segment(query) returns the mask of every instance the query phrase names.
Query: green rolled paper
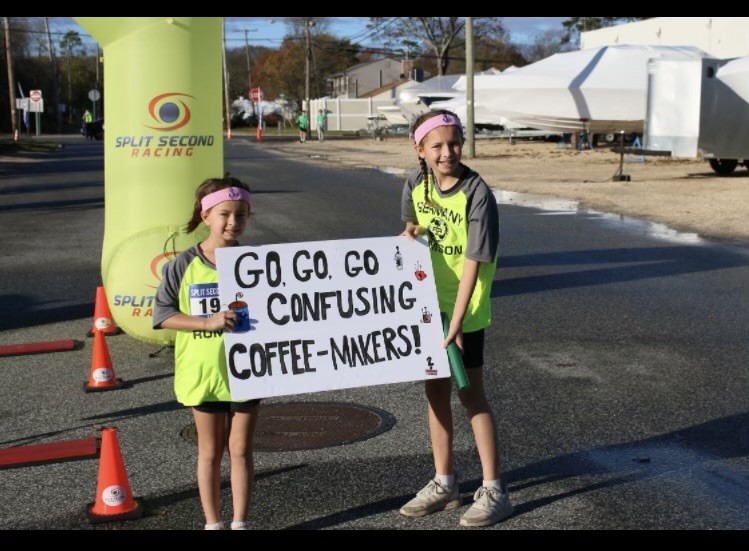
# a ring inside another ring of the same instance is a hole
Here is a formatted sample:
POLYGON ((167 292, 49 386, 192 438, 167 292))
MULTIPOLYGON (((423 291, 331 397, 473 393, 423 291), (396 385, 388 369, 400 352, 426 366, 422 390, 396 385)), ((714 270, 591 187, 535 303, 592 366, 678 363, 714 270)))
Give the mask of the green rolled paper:
MULTIPOLYGON (((449 362, 458 390, 464 390, 470 388, 470 384, 463 364, 461 351, 457 344, 454 341, 448 345, 447 351, 449 362)), ((447 315, 442 312, 443 331, 446 338, 449 331, 449 321, 447 315)))

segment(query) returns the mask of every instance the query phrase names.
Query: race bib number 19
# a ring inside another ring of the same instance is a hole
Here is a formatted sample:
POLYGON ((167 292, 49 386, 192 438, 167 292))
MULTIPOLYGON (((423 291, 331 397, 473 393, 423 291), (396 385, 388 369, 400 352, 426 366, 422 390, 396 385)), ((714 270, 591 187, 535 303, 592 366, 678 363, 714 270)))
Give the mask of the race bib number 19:
POLYGON ((190 313, 192 316, 209 317, 220 311, 220 302, 217 283, 209 284, 196 284, 190 285, 189 292, 190 313))

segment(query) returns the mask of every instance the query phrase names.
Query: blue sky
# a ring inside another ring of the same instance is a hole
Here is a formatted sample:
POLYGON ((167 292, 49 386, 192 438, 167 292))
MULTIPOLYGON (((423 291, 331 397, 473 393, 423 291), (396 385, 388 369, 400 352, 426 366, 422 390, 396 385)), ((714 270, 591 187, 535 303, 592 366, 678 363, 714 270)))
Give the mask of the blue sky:
MULTIPOLYGON (((226 17, 227 42, 229 47, 245 45, 245 29, 250 45, 278 47, 287 31, 287 26, 282 22, 283 18, 259 17, 226 17)), ((535 37, 548 30, 562 30, 561 22, 567 17, 503 17, 502 20, 513 41, 517 43, 532 43, 535 37)), ((330 31, 333 35, 350 38, 352 42, 357 42, 367 45, 371 42, 367 39, 370 34, 366 27, 369 18, 363 17, 338 17, 331 19, 330 31)), ((57 29, 65 31, 73 29, 84 35, 88 34, 74 22, 72 18, 51 18, 51 24, 57 29)))

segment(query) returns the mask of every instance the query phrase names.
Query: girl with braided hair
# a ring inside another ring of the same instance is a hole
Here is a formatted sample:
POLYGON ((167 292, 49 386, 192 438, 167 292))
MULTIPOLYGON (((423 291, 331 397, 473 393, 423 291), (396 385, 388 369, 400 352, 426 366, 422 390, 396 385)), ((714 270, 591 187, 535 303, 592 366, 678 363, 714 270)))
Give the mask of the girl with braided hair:
MULTIPOLYGON (((511 515, 514 509, 506 487, 501 483, 497 450, 495 420, 484 390, 482 374, 485 328, 491 324, 491 308, 490 293, 498 256, 499 228, 497 205, 491 190, 480 175, 461 162, 464 139, 462 123, 455 114, 446 110, 425 112, 413 124, 414 147, 421 166, 407 177, 402 194, 402 218, 406 225, 403 235, 413 238, 423 234, 428 237, 440 308, 451 319, 443 347, 455 342, 461 350, 470 386, 458 393, 471 424, 483 472, 483 484, 474 494, 474 504, 461 516, 460 525, 476 527, 492 525, 511 515)), ((462 503, 453 466, 453 423, 451 407, 452 382, 450 378, 425 380, 425 390, 428 406, 428 422, 436 475, 415 497, 400 509, 401 515, 416 517, 460 507, 462 503)))

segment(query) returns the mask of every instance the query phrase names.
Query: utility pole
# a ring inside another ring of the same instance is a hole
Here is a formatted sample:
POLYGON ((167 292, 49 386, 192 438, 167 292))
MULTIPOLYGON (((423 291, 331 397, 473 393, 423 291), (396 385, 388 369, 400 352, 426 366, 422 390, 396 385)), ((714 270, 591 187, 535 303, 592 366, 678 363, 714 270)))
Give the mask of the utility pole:
POLYGON ((248 96, 250 96, 251 84, 251 68, 249 47, 248 34, 250 32, 258 31, 255 29, 244 29, 245 39, 245 43, 246 57, 248 80, 247 79, 248 89, 248 96))
POLYGON ((310 28, 312 25, 312 21, 310 17, 306 17, 305 20, 306 54, 305 67, 305 108, 309 121, 306 132, 309 139, 312 116, 310 109, 310 73, 311 51, 311 39, 310 28))
MULTIPOLYGON (((244 28, 245 39, 246 61, 247 65, 247 69, 248 81, 247 79, 248 91, 252 90, 251 89, 251 73, 250 58, 249 49, 248 34, 249 30, 244 28)), ((248 92, 248 96, 251 94, 248 92)))
POLYGON ((466 39, 466 157, 470 159, 474 158, 475 150, 474 119, 474 64, 473 41, 473 26, 472 17, 466 17, 465 25, 466 39))
MULTIPOLYGON (((95 46, 95 84, 94 89, 99 91, 99 61, 100 57, 99 52, 99 47, 98 42, 95 46)), ((93 102, 93 117, 95 122, 99 117, 97 110, 97 106, 98 100, 93 101, 93 102)))
POLYGON ((231 120, 229 98, 229 76, 226 58, 225 20, 226 18, 222 18, 222 38, 223 62, 224 84, 224 94, 226 118, 227 139, 232 139, 231 128, 231 120))
MULTIPOLYGON (((247 69, 247 84, 248 88, 247 95, 248 100, 253 108, 253 115, 257 115, 259 114, 259 110, 255 105, 255 103, 252 99, 251 72, 250 55, 249 48, 248 33, 251 31, 257 31, 257 29, 244 29, 245 39, 245 46, 247 69)), ((259 126, 261 122, 258 116, 259 126)))
POLYGON ((18 125, 16 108, 15 103, 16 98, 15 91, 15 83, 12 65, 11 45, 10 40, 9 17, 3 17, 5 41, 9 88, 10 112, 11 116, 12 134, 15 140, 17 139, 18 125))

